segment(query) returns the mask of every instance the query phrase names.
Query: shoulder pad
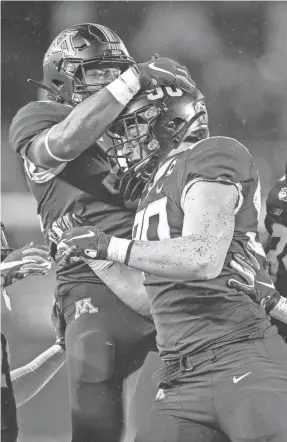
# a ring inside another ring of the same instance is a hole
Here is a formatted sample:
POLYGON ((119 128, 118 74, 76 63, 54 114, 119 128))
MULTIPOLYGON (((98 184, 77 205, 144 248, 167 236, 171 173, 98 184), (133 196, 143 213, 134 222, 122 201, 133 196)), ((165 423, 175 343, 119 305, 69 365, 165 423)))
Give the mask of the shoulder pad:
POLYGON ((36 135, 58 123, 64 120, 74 108, 70 106, 52 101, 37 101, 35 102, 31 102, 20 109, 13 119, 9 131, 9 142, 14 151, 17 152, 36 135))
POLYGON ((192 146, 191 149, 187 150, 186 167, 186 172, 193 175, 194 179, 199 178, 205 178, 208 180, 216 180, 224 176, 232 181, 243 181, 249 179, 250 175, 250 169, 252 158, 248 150, 241 143, 234 139, 226 137, 212 137, 201 141, 192 146))

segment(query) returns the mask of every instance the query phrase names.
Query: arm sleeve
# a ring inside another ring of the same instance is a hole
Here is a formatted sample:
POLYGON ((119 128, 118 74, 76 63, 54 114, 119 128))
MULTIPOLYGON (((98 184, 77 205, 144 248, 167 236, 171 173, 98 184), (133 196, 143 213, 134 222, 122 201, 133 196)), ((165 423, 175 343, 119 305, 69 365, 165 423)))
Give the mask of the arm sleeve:
POLYGON ((52 378, 62 366, 65 362, 65 351, 58 345, 54 345, 41 354, 27 365, 11 371, 11 379, 15 398, 17 407, 19 407, 27 402, 37 394, 52 378))
POLYGON ((45 169, 36 165, 31 162, 26 154, 28 148, 38 135, 44 131, 48 132, 51 128, 65 119, 69 115, 73 108, 70 106, 50 101, 41 101, 37 102, 32 102, 20 109, 13 119, 9 131, 9 141, 10 145, 15 152, 21 155, 24 163, 24 169, 29 179, 37 183, 43 183, 52 179, 63 170, 66 165, 65 162, 54 168, 49 169, 45 169))
POLYGON ((183 207, 186 194, 193 184, 200 181, 219 182, 229 185, 233 185, 237 188, 238 194, 238 199, 235 211, 237 213, 241 206, 243 200, 242 189, 242 183, 250 180, 251 174, 252 158, 248 150, 236 140, 229 138, 216 137, 207 139, 194 146, 187 158, 181 186, 181 207, 183 207))

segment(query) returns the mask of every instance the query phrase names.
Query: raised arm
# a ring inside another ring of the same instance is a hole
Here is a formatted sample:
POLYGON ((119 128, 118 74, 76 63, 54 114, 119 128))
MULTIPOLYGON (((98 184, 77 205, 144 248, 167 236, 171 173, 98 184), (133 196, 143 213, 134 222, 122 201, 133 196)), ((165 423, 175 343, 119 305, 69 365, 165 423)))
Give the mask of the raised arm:
POLYGON ((130 68, 107 86, 98 92, 94 94, 76 106, 64 120, 39 134, 32 142, 26 152, 27 157, 36 165, 47 168, 59 167, 59 163, 73 160, 100 138, 109 126, 120 113, 128 102, 140 90, 140 84, 136 72, 130 68))

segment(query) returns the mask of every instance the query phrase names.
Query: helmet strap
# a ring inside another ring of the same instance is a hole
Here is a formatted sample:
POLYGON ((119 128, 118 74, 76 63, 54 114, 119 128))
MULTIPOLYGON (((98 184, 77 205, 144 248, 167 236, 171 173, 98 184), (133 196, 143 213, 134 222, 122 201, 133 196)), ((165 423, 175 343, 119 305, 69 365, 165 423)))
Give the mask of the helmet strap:
POLYGON ((172 139, 169 145, 170 150, 177 148, 181 143, 183 140, 185 135, 188 130, 196 120, 206 113, 204 111, 200 111, 200 112, 193 116, 187 123, 172 139))

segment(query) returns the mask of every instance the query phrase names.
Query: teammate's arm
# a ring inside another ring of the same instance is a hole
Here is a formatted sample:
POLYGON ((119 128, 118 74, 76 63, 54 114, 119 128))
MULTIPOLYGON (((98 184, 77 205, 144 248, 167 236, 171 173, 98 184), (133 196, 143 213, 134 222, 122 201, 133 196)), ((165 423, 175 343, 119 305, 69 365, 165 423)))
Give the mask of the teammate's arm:
POLYGON ((111 267, 101 269, 99 265, 100 261, 85 260, 90 267, 111 291, 124 303, 138 313, 144 316, 150 317, 150 306, 145 286, 143 284, 144 280, 144 276, 142 272, 119 263, 116 263, 111 267))
POLYGON ((66 359, 64 349, 59 345, 55 344, 26 365, 10 372, 16 404, 17 407, 19 407, 27 402, 37 394, 42 389, 64 364, 66 359))
POLYGON ((140 90, 140 83, 133 69, 129 68, 126 72, 107 86, 95 94, 86 99, 75 107, 72 111, 63 121, 44 131, 33 140, 26 152, 27 157, 36 165, 46 168, 58 167, 60 163, 70 161, 77 157, 103 135, 107 128, 120 113, 128 102, 140 90))
MULTIPOLYGON (((188 279, 192 280, 216 278, 221 272, 227 252, 233 236, 235 221, 235 210, 238 200, 238 192, 235 186, 218 183, 201 181, 191 186, 187 193, 183 202, 184 219, 182 237, 153 242, 147 241, 134 241, 130 251, 129 266, 157 276, 178 279, 188 279)), ((117 246, 111 239, 108 249, 108 259, 113 259, 117 257, 117 246)))

